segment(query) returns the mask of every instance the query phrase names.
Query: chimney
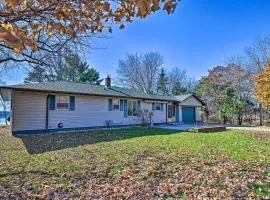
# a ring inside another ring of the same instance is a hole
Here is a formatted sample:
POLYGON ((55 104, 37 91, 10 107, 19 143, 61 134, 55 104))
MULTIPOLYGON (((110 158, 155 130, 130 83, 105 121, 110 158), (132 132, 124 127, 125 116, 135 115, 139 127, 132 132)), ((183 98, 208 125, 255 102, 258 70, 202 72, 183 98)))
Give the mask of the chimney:
POLYGON ((108 75, 105 79, 105 86, 107 87, 111 87, 111 77, 108 75))

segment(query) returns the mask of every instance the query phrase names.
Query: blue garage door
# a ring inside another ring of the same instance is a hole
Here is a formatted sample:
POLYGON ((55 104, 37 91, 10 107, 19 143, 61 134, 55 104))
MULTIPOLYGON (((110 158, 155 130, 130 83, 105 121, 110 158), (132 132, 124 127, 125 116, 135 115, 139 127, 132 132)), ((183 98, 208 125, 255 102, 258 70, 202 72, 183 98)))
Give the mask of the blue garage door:
POLYGON ((182 107, 182 118, 184 123, 194 123, 195 121, 195 107, 182 107))

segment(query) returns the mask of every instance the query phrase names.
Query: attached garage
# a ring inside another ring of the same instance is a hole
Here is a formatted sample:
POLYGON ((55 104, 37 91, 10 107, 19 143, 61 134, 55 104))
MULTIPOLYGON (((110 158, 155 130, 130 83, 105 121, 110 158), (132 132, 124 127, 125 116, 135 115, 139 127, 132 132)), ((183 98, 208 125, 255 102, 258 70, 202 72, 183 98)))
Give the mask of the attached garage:
POLYGON ((176 96, 180 101, 181 102, 179 105, 179 122, 188 123, 193 123, 202 121, 202 115, 201 110, 202 112, 202 107, 204 104, 201 100, 194 95, 192 94, 189 94, 185 95, 176 96))
POLYGON ((188 107, 184 106, 186 107, 182 107, 182 121, 185 123, 192 123, 196 122, 196 112, 195 107, 188 107))

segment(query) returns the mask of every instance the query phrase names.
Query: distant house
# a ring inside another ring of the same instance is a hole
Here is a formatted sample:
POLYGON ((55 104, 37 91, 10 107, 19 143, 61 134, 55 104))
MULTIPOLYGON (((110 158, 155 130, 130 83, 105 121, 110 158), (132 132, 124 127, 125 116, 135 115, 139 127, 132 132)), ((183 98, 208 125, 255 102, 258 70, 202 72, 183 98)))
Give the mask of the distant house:
POLYGON ((93 85, 81 83, 65 82, 51 82, 43 83, 0 86, 0 93, 7 99, 11 99, 12 103, 11 107, 12 113, 11 119, 12 125, 12 132, 14 135, 21 134, 30 134, 45 133, 63 131, 76 131, 107 127, 107 126, 116 127, 138 125, 142 123, 141 117, 138 114, 140 110, 147 109, 153 112, 153 123, 158 124, 179 122, 188 123, 192 123, 202 120, 200 112, 203 105, 201 101, 194 95, 169 96, 151 95, 145 93, 137 90, 111 86, 111 80, 109 77, 105 79, 105 85, 93 85))

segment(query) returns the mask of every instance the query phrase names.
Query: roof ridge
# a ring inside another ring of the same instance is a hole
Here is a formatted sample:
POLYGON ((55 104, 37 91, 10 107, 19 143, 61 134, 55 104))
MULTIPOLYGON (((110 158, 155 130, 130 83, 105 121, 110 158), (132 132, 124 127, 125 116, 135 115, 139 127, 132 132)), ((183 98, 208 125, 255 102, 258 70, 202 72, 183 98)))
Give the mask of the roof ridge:
POLYGON ((125 93, 124 92, 115 90, 111 87, 107 88, 110 89, 116 92, 123 94, 127 96, 132 97, 132 96, 125 93))
POLYGON ((47 82, 42 82, 45 83, 52 83, 63 82, 66 83, 64 82, 68 83, 77 84, 81 84, 95 86, 104 86, 105 88, 105 85, 93 84, 85 82, 76 82, 64 80, 60 80, 62 81, 55 81, 49 82, 51 81, 47 82))

